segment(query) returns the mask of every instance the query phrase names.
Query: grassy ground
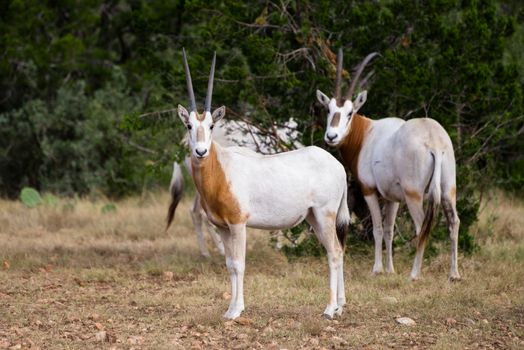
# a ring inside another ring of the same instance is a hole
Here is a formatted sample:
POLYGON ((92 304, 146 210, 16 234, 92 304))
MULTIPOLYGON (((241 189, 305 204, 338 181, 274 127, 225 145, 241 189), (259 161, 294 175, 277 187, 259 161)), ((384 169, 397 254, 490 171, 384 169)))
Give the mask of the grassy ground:
POLYGON ((245 287, 246 309, 240 322, 224 321, 221 316, 227 310, 229 285, 223 259, 215 252, 211 260, 200 258, 188 213, 188 201, 184 202, 175 219, 175 226, 167 235, 163 231, 167 195, 118 202, 116 212, 101 213, 104 202, 79 201, 73 208, 41 208, 29 210, 16 202, 0 201, 0 286, 0 348, 65 348, 78 349, 97 348, 134 349, 191 348, 357 348, 361 349, 402 348, 470 349, 483 348, 524 348, 524 205, 518 201, 494 196, 483 209, 481 222, 475 230, 482 249, 471 257, 461 257, 459 261, 463 282, 448 283, 449 246, 440 255, 425 262, 421 281, 407 281, 412 259, 407 248, 397 249, 395 256, 397 275, 371 277, 372 255, 350 252, 346 259, 346 287, 348 302, 343 316, 332 322, 320 318, 328 297, 327 264, 324 259, 304 259, 291 263, 270 247, 268 235, 263 232, 249 232, 245 287), (402 315, 416 321, 415 326, 402 326, 394 320, 402 315))

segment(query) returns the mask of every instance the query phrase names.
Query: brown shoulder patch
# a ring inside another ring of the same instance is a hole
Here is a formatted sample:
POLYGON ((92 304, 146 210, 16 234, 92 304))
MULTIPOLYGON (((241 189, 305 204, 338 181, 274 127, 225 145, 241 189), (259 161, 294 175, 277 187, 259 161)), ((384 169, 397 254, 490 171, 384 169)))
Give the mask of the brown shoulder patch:
POLYGON ((247 221, 247 215, 242 213, 237 199, 231 191, 230 184, 227 180, 223 169, 219 161, 215 145, 212 143, 209 156, 198 163, 192 160, 193 177, 196 186, 201 196, 202 206, 205 210, 209 218, 215 225, 224 227, 230 224, 237 224, 247 221))
POLYGON ((372 121, 365 117, 358 114, 355 114, 350 122, 348 126, 350 130, 340 145, 339 149, 345 165, 357 179, 360 182, 358 175, 358 167, 359 155, 368 132, 371 127, 372 121))

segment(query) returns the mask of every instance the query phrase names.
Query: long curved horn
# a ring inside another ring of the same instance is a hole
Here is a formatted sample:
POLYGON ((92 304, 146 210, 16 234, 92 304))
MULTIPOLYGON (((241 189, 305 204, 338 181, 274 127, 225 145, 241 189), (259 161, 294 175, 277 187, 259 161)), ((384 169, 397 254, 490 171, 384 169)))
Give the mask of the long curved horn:
POLYGON ((380 55, 376 52, 374 52, 366 56, 366 58, 362 61, 357 70, 354 77, 353 78, 350 87, 346 96, 346 99, 351 100, 352 98, 353 93, 360 76, 362 72, 366 66, 375 56, 380 55))
POLYGON ((341 98, 341 77, 342 73, 343 53, 342 48, 339 48, 337 56, 336 76, 335 89, 335 97, 337 100, 341 98))
POLYGON ((191 106, 191 111, 197 112, 196 103, 196 102, 192 84, 191 76, 187 59, 185 48, 183 48, 184 67, 185 69, 186 79, 188 92, 191 106))
POLYGON ((215 70, 216 56, 216 52, 215 50, 211 67, 208 85, 207 93, 205 103, 205 111, 211 112, 211 105, 213 88, 214 74, 215 70))

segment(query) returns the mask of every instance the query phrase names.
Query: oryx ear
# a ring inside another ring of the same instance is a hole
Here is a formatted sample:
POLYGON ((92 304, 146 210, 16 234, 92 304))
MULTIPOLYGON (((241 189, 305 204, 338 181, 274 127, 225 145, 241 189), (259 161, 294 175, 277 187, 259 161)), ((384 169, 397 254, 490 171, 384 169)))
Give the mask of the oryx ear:
POLYGON ((320 103, 327 108, 329 104, 330 100, 330 98, 322 92, 319 90, 317 90, 316 93, 317 98, 320 103))
POLYGON ((184 124, 188 124, 189 122, 189 114, 185 107, 179 104, 178 107, 178 115, 184 124))
POLYGON ((360 92, 354 102, 353 112, 355 113, 363 106, 367 99, 367 91, 365 90, 361 92, 360 92))
POLYGON ((212 116, 213 122, 215 123, 222 119, 225 116, 226 112, 226 108, 225 106, 221 106, 213 111, 212 116))

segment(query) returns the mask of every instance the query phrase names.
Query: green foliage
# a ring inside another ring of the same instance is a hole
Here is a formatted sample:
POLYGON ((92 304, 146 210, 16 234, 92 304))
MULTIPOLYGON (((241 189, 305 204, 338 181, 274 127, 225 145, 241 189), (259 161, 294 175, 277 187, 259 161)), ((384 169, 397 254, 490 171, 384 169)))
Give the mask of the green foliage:
POLYGON ((47 193, 42 196, 42 200, 45 205, 51 207, 55 208, 58 206, 59 202, 59 198, 49 193, 47 193))
MULTIPOLYGON (((348 72, 370 51, 382 53, 368 68, 375 73, 368 84, 368 101, 361 111, 372 118, 397 117, 405 119, 428 116, 440 122, 449 133, 454 143, 458 166, 458 207, 461 220, 461 248, 472 251, 475 245, 467 230, 476 219, 479 197, 488 187, 498 186, 523 194, 524 66, 523 53, 524 11, 519 1, 507 0, 358 1, 348 2, 309 1, 268 2, 210 1, 96 1, 48 3, 31 0, 4 1, 0 8, 0 86, 0 193, 15 197, 23 187, 30 186, 41 191, 69 195, 99 191, 110 198, 135 193, 156 185, 167 186, 173 161, 180 161, 187 152, 181 142, 185 131, 174 110, 177 103, 187 104, 184 70, 181 61, 181 46, 188 51, 197 102, 203 101, 212 52, 217 51, 217 64, 214 106, 227 105, 229 118, 243 117, 265 127, 294 117, 303 133, 303 143, 321 145, 326 112, 315 102, 315 89, 332 92, 335 72, 333 54, 339 46, 345 50, 344 66, 348 72), (140 117, 140 113, 165 111, 140 117)), ((410 240, 412 228, 402 212, 398 226, 406 229, 398 237, 398 245, 410 240)), ((445 225, 437 226, 435 236, 445 239, 445 225)))
POLYGON ((21 202, 29 208, 35 208, 43 203, 42 197, 40 195, 38 191, 34 189, 29 187, 24 187, 26 188, 23 188, 20 194, 20 198, 21 202))
POLYGON ((107 203, 101 208, 101 212, 104 214, 113 213, 117 211, 117 208, 115 204, 113 203, 107 203))

